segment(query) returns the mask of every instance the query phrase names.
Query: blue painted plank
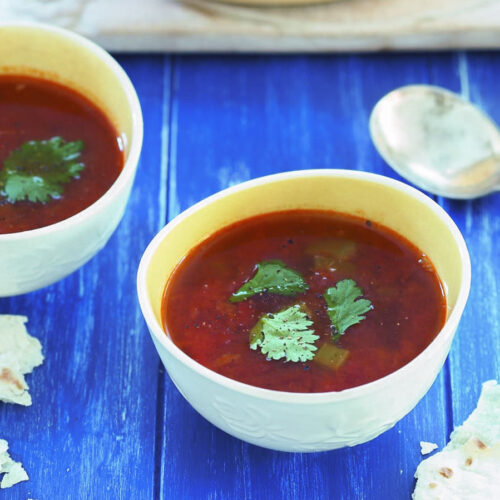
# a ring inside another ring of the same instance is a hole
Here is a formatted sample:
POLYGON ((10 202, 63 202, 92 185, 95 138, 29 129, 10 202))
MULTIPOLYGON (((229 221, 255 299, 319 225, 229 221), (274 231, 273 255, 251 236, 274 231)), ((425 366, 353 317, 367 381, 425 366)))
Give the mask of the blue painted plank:
POLYGON ((159 362, 146 330, 136 299, 135 282, 136 271, 141 254, 161 222, 159 197, 164 196, 159 188, 162 126, 164 118, 161 103, 168 100, 168 88, 162 87, 164 73, 169 67, 161 57, 142 58, 122 56, 120 60, 137 88, 145 116, 145 143, 136 181, 124 219, 106 247, 82 269, 55 285, 34 293, 0 301, 0 313, 27 314, 30 318, 29 329, 44 345, 45 363, 28 377, 34 405, 24 408, 0 403, 0 436, 9 440, 13 457, 23 462, 31 479, 0 494, 1 498, 17 499, 36 498, 68 499, 85 498, 129 499, 153 499, 155 463, 156 403, 159 362))
MULTIPOLYGON (((472 280, 470 297, 450 357, 450 369, 454 426, 460 425, 476 406, 482 383, 490 379, 500 380, 500 196, 498 192, 480 199, 471 201, 461 201, 441 200, 442 205, 452 216, 464 235, 471 256, 472 280)), ((476 53, 468 55, 460 54, 459 71, 462 95, 476 104, 492 117, 495 122, 500 125, 500 96, 497 90, 500 73, 500 58, 498 53, 476 53)))
POLYGON ((376 154, 367 131, 369 115, 376 101, 395 87, 418 82, 442 85, 457 91, 460 84, 456 74, 456 57, 444 54, 422 55, 391 54, 329 57, 312 56, 266 57, 260 56, 176 57, 173 82, 171 166, 173 170, 170 188, 170 216, 219 189, 254 177, 281 171, 314 168, 344 168, 368 170, 399 178, 376 154))
MULTIPOLYGON (((368 117, 375 102, 387 92, 400 85, 421 82, 443 85, 454 90, 459 90, 458 56, 447 54, 417 55, 398 55, 328 56, 246 56, 176 57, 173 69, 171 140, 169 168, 169 218, 215 191, 250 178, 281 171, 308 168, 351 168, 371 171, 399 178, 377 155, 368 136, 368 117)), ((413 474, 420 459, 419 440, 432 440, 443 446, 448 433, 446 372, 442 372, 433 387, 417 408, 393 429, 372 442, 353 448, 318 454, 289 454, 265 450, 234 439, 210 425, 189 407, 166 376, 164 383, 163 417, 165 422, 161 461, 161 498, 285 498, 289 499, 318 498, 408 498, 414 486, 413 474)))
POLYGON ((364 169, 399 178, 377 155, 367 134, 368 114, 378 98, 399 85, 421 82, 435 83, 468 94, 500 122, 500 97, 495 91, 500 69, 500 54, 436 54, 346 56, 177 56, 171 73, 169 59, 149 56, 120 57, 137 87, 145 113, 146 130, 144 152, 126 217, 107 247, 78 273, 43 291, 0 301, 0 313, 30 314, 30 330, 43 341, 47 360, 29 379, 34 403, 29 409, 0 404, 0 436, 9 439, 13 457, 24 462, 32 480, 9 490, 5 498, 179 498, 259 499, 264 498, 408 498, 413 487, 413 473, 420 458, 418 442, 422 439, 445 444, 452 422, 460 424, 475 404, 481 381, 499 375, 498 287, 499 283, 499 195, 466 203, 440 200, 463 231, 472 255, 474 287, 448 363, 425 398, 396 427, 373 441, 354 448, 316 454, 288 454, 264 450, 230 437, 204 420, 184 401, 159 365, 135 299, 135 270, 144 246, 165 219, 167 206, 169 218, 210 193, 248 178, 286 170, 315 167, 364 169))

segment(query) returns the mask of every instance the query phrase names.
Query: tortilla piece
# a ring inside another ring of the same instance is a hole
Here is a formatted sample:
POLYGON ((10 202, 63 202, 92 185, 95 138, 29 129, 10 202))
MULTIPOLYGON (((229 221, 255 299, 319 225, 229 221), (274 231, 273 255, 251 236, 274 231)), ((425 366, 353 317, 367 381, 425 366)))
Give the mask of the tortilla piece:
POLYGON ((10 456, 8 452, 8 442, 0 438, 0 473, 3 477, 0 483, 0 488, 4 489, 12 486, 22 481, 28 480, 29 478, 21 463, 19 462, 15 462, 10 456))
POLYGON ((29 335, 24 325, 29 320, 24 316, 0 315, 0 401, 20 404, 26 406, 32 405, 31 397, 28 391, 28 386, 24 378, 24 374, 31 373, 34 367, 38 366, 43 363, 42 347, 39 340, 29 335))
POLYGON ((420 441, 421 453, 423 455, 425 455, 430 453, 434 450, 438 448, 438 445, 434 443, 422 441, 420 441))
POLYGON ((500 498, 500 386, 493 380, 484 383, 477 407, 463 424, 453 431, 450 437, 450 441, 442 451, 421 462, 416 471, 417 484, 413 496, 413 500, 434 500, 487 499, 500 498))

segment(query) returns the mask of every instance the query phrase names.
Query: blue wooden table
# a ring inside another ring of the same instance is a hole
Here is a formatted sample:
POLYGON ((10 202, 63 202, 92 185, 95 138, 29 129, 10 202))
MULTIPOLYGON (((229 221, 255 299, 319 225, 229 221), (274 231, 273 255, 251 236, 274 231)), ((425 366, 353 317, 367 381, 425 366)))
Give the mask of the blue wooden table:
POLYGON ((30 332, 42 341, 46 362, 28 377, 34 404, 28 408, 0 403, 0 436, 9 441, 13 458, 23 462, 31 480, 0 492, 0 498, 16 499, 269 499, 408 499, 414 486, 413 474, 420 459, 420 439, 444 445, 453 426, 460 424, 475 406, 482 381, 498 377, 500 368, 500 194, 495 194, 476 201, 458 202, 437 198, 462 230, 471 254, 473 279, 470 298, 448 359, 432 388, 416 408, 392 429, 371 442, 352 448, 314 454, 289 454, 261 449, 233 438, 209 424, 186 403, 163 370, 139 310, 135 288, 135 276, 141 254, 153 235, 173 216, 204 197, 226 187, 254 177, 289 170, 313 168, 344 168, 371 171, 398 178, 376 153, 368 134, 368 116, 377 99, 399 85, 424 82, 443 86, 470 98, 500 123, 500 53, 466 53, 285 56, 118 56, 135 85, 144 110, 145 140, 137 178, 124 219, 106 247, 82 269, 57 284, 35 293, 0 300, 0 313, 28 314, 30 332))

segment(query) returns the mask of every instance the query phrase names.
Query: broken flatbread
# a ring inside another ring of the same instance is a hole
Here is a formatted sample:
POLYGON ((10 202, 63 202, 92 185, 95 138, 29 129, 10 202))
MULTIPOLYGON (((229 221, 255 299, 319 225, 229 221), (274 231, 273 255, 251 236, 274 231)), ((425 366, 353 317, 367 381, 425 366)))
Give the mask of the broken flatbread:
POLYGON ((21 463, 19 462, 15 462, 10 456, 8 452, 8 442, 0 438, 0 476, 3 475, 0 484, 0 488, 7 488, 22 481, 28 480, 29 478, 21 463))
POLYGON ((32 402, 24 375, 32 372, 33 368, 43 363, 42 347, 39 340, 29 335, 24 325, 28 320, 25 316, 7 315, 0 315, 0 401, 20 404, 28 407, 32 402))
POLYGON ((438 445, 434 443, 430 442, 420 441, 421 453, 423 455, 429 454, 433 451, 438 448, 438 445))
POLYGON ((484 383, 477 407, 463 424, 452 432, 448 445, 440 452, 421 462, 416 471, 417 484, 413 496, 413 500, 444 500, 495 499, 500 497, 500 386, 493 380, 484 383))

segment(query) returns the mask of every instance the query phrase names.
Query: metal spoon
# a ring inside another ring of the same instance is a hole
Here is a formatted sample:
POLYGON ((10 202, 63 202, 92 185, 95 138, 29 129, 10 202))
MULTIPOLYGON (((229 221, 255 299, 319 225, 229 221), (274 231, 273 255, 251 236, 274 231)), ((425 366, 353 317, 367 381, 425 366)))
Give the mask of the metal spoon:
POLYGON ((423 189, 435 194, 458 199, 463 199, 479 197, 500 189, 500 131, 492 120, 476 107, 456 94, 439 87, 424 85, 413 85, 396 89, 382 98, 373 109, 370 119, 370 131, 372 139, 377 149, 386 162, 403 177, 423 189))

